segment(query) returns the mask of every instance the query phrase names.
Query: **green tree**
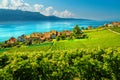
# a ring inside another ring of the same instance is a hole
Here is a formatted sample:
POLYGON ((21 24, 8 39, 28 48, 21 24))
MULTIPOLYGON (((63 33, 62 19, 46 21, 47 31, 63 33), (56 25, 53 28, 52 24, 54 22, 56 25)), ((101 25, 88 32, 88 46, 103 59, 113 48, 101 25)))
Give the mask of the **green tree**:
POLYGON ((73 33, 76 34, 81 34, 82 32, 78 25, 76 25, 73 30, 73 33))
POLYGON ((31 40, 26 44, 28 45, 32 45, 33 43, 33 41, 31 40))
POLYGON ((60 36, 61 40, 65 40, 66 39, 66 35, 64 34, 63 34, 60 36))
POLYGON ((56 39, 56 41, 59 41, 60 39, 61 38, 57 36, 56 39))
POLYGON ((80 28, 83 30, 86 28, 82 27, 80 28))

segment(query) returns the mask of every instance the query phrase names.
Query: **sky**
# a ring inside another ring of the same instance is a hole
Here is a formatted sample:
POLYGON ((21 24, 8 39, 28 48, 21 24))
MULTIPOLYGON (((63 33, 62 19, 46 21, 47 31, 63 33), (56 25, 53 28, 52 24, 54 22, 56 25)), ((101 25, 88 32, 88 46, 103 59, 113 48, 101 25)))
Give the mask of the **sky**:
POLYGON ((9 9, 18 9, 26 11, 40 12, 42 14, 47 15, 45 16, 54 15, 59 17, 72 18, 70 17, 79 18, 89 19, 98 20, 120 20, 120 0, 0 0, 0 8, 9 9))

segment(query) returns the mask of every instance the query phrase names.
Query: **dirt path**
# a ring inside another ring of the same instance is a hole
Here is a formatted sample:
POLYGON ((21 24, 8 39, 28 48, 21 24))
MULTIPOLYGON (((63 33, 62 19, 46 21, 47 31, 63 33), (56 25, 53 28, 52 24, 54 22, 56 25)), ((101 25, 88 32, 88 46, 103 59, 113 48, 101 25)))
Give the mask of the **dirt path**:
POLYGON ((110 31, 116 34, 120 35, 120 33, 112 30, 111 29, 107 29, 110 31))
POLYGON ((49 49, 47 50, 51 50, 53 46, 55 43, 54 41, 53 43, 49 49))

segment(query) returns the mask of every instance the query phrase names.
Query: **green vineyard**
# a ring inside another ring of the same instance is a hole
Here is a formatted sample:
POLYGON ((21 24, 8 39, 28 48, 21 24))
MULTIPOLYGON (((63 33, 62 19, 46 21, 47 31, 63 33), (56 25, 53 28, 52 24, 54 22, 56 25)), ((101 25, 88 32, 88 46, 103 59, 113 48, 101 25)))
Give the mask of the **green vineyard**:
POLYGON ((83 49, 58 51, 46 51, 48 52, 40 51, 34 51, 31 53, 26 51, 24 52, 20 52, 8 53, 6 52, 0 55, 0 80, 41 80, 119 80, 120 78, 120 63, 119 65, 120 59, 120 48, 116 49, 112 49, 111 48, 107 49, 93 49, 91 50, 83 49))
POLYGON ((0 50, 0 80, 119 80, 120 78, 120 35, 119 35, 107 30, 99 30, 95 29, 93 30, 85 32, 88 36, 88 38, 82 39, 66 40, 47 42, 39 44, 35 44, 30 46, 25 46, 8 48, 0 50))

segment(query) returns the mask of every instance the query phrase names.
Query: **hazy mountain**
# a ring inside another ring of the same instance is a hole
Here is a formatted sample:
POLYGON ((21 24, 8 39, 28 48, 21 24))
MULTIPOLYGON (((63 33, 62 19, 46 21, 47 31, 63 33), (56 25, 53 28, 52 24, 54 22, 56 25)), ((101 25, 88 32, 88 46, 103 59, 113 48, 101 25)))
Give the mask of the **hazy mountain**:
MULTIPOLYGON (((39 21, 43 20, 41 21, 46 20, 73 20, 73 18, 61 18, 54 16, 47 16, 43 15, 38 12, 34 12, 26 11, 16 10, 4 9, 0 9, 0 21, 39 21)), ((84 20, 83 18, 82 20, 84 20)))

